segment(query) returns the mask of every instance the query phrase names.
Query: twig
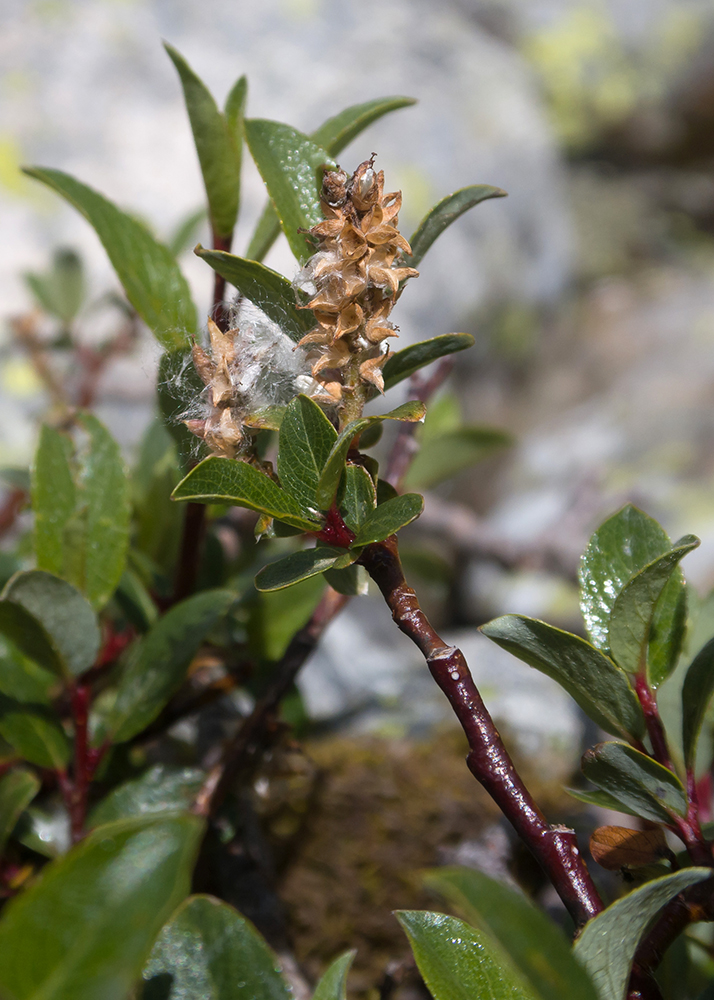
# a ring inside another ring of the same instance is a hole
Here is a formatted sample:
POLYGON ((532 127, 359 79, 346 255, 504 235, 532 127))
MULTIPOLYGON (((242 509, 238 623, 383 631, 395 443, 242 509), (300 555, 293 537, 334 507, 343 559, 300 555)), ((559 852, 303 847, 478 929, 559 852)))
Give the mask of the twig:
POLYGON ((447 646, 432 627, 419 605, 414 591, 407 585, 399 559, 396 535, 385 541, 369 545, 359 559, 381 591, 399 628, 419 647, 435 680, 448 699, 466 735, 470 749, 467 759, 469 768, 514 827, 550 879, 578 928, 603 909, 603 905, 578 848, 574 831, 562 826, 549 824, 522 781, 479 694, 462 653, 458 648, 447 646))
POLYGON ((28 499, 28 494, 21 487, 16 487, 9 489, 4 500, 0 507, 0 538, 10 532, 16 521, 18 516, 28 499))
POLYGON ((310 620, 292 639, 281 661, 275 666, 270 684, 251 712, 242 723, 237 733, 224 749, 221 759, 209 773, 195 801, 194 812, 203 816, 214 816, 235 782, 251 770, 263 751, 270 742, 276 729, 276 717, 281 701, 290 690, 300 670, 315 648, 325 629, 349 599, 328 587, 310 620))
POLYGON ((198 575, 202 548, 206 525, 205 510, 205 505, 191 502, 186 504, 180 550, 173 592, 170 603, 170 606, 189 596, 193 593, 198 575))
MULTIPOLYGON (((388 461, 384 478, 398 490, 413 458, 416 447, 415 432, 418 424, 405 422, 401 424, 388 461)), ((408 400, 418 400, 427 403, 453 370, 453 361, 450 357, 441 360, 429 378, 424 380, 416 374, 411 377, 409 385, 408 400)))

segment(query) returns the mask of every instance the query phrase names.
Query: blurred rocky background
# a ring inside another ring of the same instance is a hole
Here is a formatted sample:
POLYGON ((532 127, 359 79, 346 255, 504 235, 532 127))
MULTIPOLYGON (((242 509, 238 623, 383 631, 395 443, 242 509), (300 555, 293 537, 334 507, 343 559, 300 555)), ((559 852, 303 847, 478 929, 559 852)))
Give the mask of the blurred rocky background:
MULTIPOLYGON (((559 688, 481 639, 476 626, 499 612, 520 612, 578 629, 575 577, 578 555, 598 521, 629 499, 660 519, 673 537, 692 530, 704 543, 687 561, 688 576, 704 594, 714 583, 714 8, 713 0, 263 0, 3 0, 0 12, 0 352, 0 466, 26 467, 40 417, 50 401, 23 330, 34 303, 23 274, 46 271, 57 248, 71 247, 84 261, 89 302, 77 324, 89 347, 124 319, 111 294, 119 291, 102 249, 85 221, 17 170, 22 162, 66 169, 147 220, 162 238, 171 239, 201 204, 202 186, 176 74, 160 45, 164 38, 179 49, 220 99, 242 72, 249 76, 248 113, 312 129, 346 105, 389 94, 412 94, 420 103, 380 121, 340 156, 349 170, 375 150, 390 187, 404 190, 403 230, 408 236, 431 204, 467 183, 491 183, 507 189, 509 198, 484 203, 459 220, 432 249, 395 313, 403 343, 457 330, 474 332, 477 347, 458 357, 450 385, 466 420, 507 428, 517 444, 429 493, 425 514, 408 535, 407 565, 440 627, 463 644, 494 713, 517 738, 519 753, 564 779, 582 738, 582 719, 559 688)), ((327 730, 423 737, 449 722, 443 704, 381 604, 367 599, 354 603, 332 627, 301 683, 307 709, 327 730)), ((131 455, 151 415, 157 349, 145 331, 127 330, 126 349, 102 369, 95 406, 131 455)), ((244 166, 242 223, 233 248, 242 253, 263 201, 260 178, 249 163, 244 166)), ((182 262, 199 302, 208 307, 212 274, 190 251, 191 241, 208 239, 200 224, 186 236, 182 262)), ((292 256, 278 243, 267 263, 292 275, 292 256)))

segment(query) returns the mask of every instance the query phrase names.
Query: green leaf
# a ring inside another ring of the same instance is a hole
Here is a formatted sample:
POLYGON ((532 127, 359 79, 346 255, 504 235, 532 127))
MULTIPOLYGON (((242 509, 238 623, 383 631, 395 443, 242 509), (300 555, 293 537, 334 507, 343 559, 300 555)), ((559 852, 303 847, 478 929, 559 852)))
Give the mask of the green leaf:
POLYGON ((423 911, 397 911, 396 916, 408 936, 418 968, 434 1000, 532 1000, 536 999, 499 947, 490 938, 461 921, 442 914, 423 911))
POLYGON ((0 693, 20 702, 49 705, 57 693, 55 689, 59 687, 57 675, 20 653, 18 649, 4 639, 0 639, 0 693))
POLYGON ((322 180, 322 167, 334 168, 335 163, 325 149, 315 143, 307 136, 288 125, 262 119, 245 120, 246 139, 252 155, 265 184, 291 249, 298 261, 303 262, 315 252, 314 244, 297 231, 311 228, 323 219, 319 196, 322 180))
POLYGON ((291 282, 275 271, 258 262, 220 251, 206 250, 198 244, 194 252, 223 277, 281 328, 282 332, 297 343, 317 323, 311 310, 299 309, 296 305, 296 297, 291 282))
MULTIPOLYGON (((387 113, 414 104, 415 99, 404 97, 379 98, 378 99, 349 107, 325 122, 310 137, 313 142, 322 147, 332 156, 337 156, 347 144, 371 124, 387 113)), ((280 232, 280 223, 273 204, 269 201, 260 217, 246 254, 247 257, 257 261, 263 259, 280 232)))
POLYGON ((697 743, 701 729, 714 688, 714 639, 711 639, 698 653, 688 669, 682 690, 682 736, 686 768, 692 768, 695 760, 697 743))
POLYGON ((129 780, 114 788, 92 811, 88 819, 89 829, 117 820, 184 811, 188 811, 205 778, 205 772, 197 768, 158 764, 145 771, 140 777, 129 780))
POLYGON ((668 581, 682 558, 700 544, 699 539, 690 535, 684 537, 668 552, 658 557, 634 575, 624 586, 614 602, 609 625, 609 642, 613 657, 622 669, 634 673, 644 672, 647 665, 647 649, 651 624, 657 603, 668 581))
POLYGON ((103 245, 131 304, 164 347, 170 349, 185 344, 189 336, 196 332, 196 313, 187 284, 170 250, 159 242, 141 222, 122 211, 96 191, 58 170, 34 167, 25 169, 25 173, 49 186, 77 208, 93 226, 103 245))
POLYGON ((382 540, 393 534, 417 518, 422 512, 424 503, 422 495, 416 494, 403 494, 385 502, 377 507, 360 528, 353 543, 354 546, 362 546, 382 540))
POLYGON ((574 699, 587 715, 602 728, 616 735, 642 737, 645 730, 642 709, 625 673, 604 654, 579 637, 535 619, 517 615, 507 615, 496 619, 481 627, 483 634, 519 658, 557 681, 574 699))
POLYGON ((677 568, 671 575, 660 596, 650 625, 648 641, 647 664, 648 679, 651 687, 656 690, 674 671, 681 653, 686 633, 688 609, 688 592, 681 568, 677 568))
POLYGON ((65 770, 70 758, 70 747, 66 734, 53 714, 46 706, 21 703, 0 695, 0 735, 26 760, 40 767, 55 770, 65 770))
POLYGON ((381 423, 384 419, 412 422, 423 420, 427 408, 421 401, 409 401, 387 414, 360 418, 349 423, 340 433, 334 443, 323 468, 317 487, 317 500, 321 509, 328 510, 337 490, 351 444, 355 437, 371 426, 381 423))
POLYGON ((157 607, 138 573, 128 568, 124 573, 115 594, 115 600, 132 625, 140 632, 145 632, 156 622, 158 615, 157 607))
POLYGON ((442 232, 468 210, 484 200, 495 198, 505 197, 508 193, 499 188, 487 185, 476 185, 461 189, 446 197, 430 210, 421 222, 409 241, 412 251, 411 255, 402 254, 403 263, 409 266, 416 267, 429 249, 442 232))
POLYGON ((183 903, 160 933, 143 973, 145 982, 143 1000, 186 1000, 190 998, 205 1000, 291 1000, 293 994, 281 974, 278 960, 255 928, 231 906, 211 896, 191 896, 183 903))
POLYGON ((316 575, 286 590, 271 591, 258 594, 249 619, 248 628, 251 654, 260 659, 271 661, 277 661, 283 656, 293 636, 307 623, 320 600, 325 588, 324 580, 316 575))
POLYGON ((565 791, 575 799, 586 804, 593 805, 614 811, 618 811, 629 815, 638 816, 638 812, 621 802, 613 796, 606 792, 599 789, 593 790, 576 789, 565 787, 565 791))
POLYGON ((255 586, 260 591, 273 591, 288 587, 321 573, 335 565, 336 561, 344 554, 346 550, 322 546, 296 552, 265 566, 257 575, 255 579, 255 586))
POLYGON ((687 816, 687 797, 681 782, 672 772, 646 755, 625 744, 614 742, 604 742, 588 750, 583 757, 582 770, 586 778, 626 807, 626 811, 634 810, 635 814, 655 822, 672 823, 672 815, 687 816))
POLYGON ((711 876, 711 870, 702 868, 690 868, 649 882, 618 900, 587 923, 574 945, 574 953, 595 983, 600 1000, 624 1000, 636 950, 652 919, 673 897, 688 887, 711 876))
POLYGON ((295 499, 266 475, 247 463, 215 456, 211 456, 200 463, 178 484, 172 495, 174 499, 206 503, 228 503, 264 513, 304 531, 314 531, 320 527, 317 517, 313 520, 308 519, 295 499))
POLYGON ((615 601, 625 585, 632 576, 672 547, 668 536, 657 522, 629 503, 602 524, 593 535, 581 560, 579 575, 581 587, 581 609, 591 641, 598 648, 609 651, 609 621, 615 601))
POLYGON ((475 340, 471 334, 461 333, 454 333, 441 335, 405 348, 391 355, 385 364, 383 370, 385 386, 385 391, 407 378, 423 367, 440 358, 468 348, 474 344, 475 340))
POLYGON ((4 775, 0 780, 0 858, 3 854, 6 844, 23 812, 38 793, 41 787, 41 783, 37 777, 29 771, 22 768, 18 768, 4 775))
POLYGON ((365 596, 368 592, 368 585, 369 579, 364 567, 353 564, 344 568, 327 570, 324 574, 324 579, 336 591, 347 596, 365 596))
POLYGON ((356 950, 349 950, 335 960, 322 976, 315 989, 312 1000, 347 1000, 346 987, 349 969, 356 954, 356 950))
POLYGON ((21 1000, 125 1000, 140 975, 156 934, 188 890, 192 866, 203 826, 195 816, 180 816, 157 821, 144 819, 123 821, 100 827, 65 856, 47 866, 36 883, 8 903, 0 921, 0 951, 4 958, 0 970, 0 993, 21 1000))
POLYGON ((101 423, 92 414, 82 414, 77 418, 89 436, 89 446, 83 460, 80 475, 80 498, 86 507, 86 524, 83 583, 81 588, 95 608, 101 609, 112 595, 123 573, 128 549, 131 511, 129 484, 118 444, 101 423))
POLYGON ((151 723, 183 682, 191 662, 210 630, 224 617, 237 597, 233 592, 225 590, 211 590, 193 596, 175 605, 137 642, 121 677, 116 699, 107 719, 107 728, 114 742, 124 742, 134 737, 151 723))
POLYGON ((595 988, 580 964, 573 957, 570 944, 560 929, 524 895, 474 869, 453 867, 444 867, 427 872, 425 885, 446 897, 471 923, 494 938, 527 982, 539 1000, 598 1000, 595 988))
POLYGON ((278 446, 277 469, 281 484, 299 504, 303 511, 317 517, 317 492, 323 470, 338 436, 336 430, 318 405, 308 397, 302 394, 292 400, 287 408, 280 427, 278 446))
POLYGON ((377 505, 377 496, 373 480, 365 468, 361 466, 351 465, 345 469, 344 494, 340 508, 341 513, 348 528, 357 533, 370 515, 374 512, 377 505))
POLYGON ((245 97, 245 87, 240 88, 232 104, 231 122, 221 113, 207 88, 182 57, 170 44, 163 43, 179 74, 203 177, 213 231, 217 237, 230 238, 238 215, 242 144, 242 102, 239 96, 245 97))
POLYGON ((489 456, 495 451, 513 444, 513 437, 505 431, 484 426, 465 426, 451 431, 423 444, 412 460, 404 480, 406 487, 422 489, 430 488, 443 480, 451 477, 489 456))
POLYGON ((8 583, 0 596, 0 631, 16 644, 23 653, 43 666, 67 678, 78 676, 93 665, 100 648, 101 637, 96 616, 88 602, 72 585, 45 571, 31 570, 16 574, 8 583))
POLYGON ((73 475, 72 465, 73 447, 69 437, 47 425, 42 425, 31 475, 31 492, 34 517, 34 547, 38 567, 61 576, 66 563, 65 552, 68 523, 75 513, 77 502, 77 491, 73 475))
POLYGON ((54 254, 51 270, 46 274, 25 273, 24 279, 39 303, 40 307, 66 325, 70 324, 82 307, 85 296, 85 285, 83 265, 80 257, 72 250, 60 247, 54 254))

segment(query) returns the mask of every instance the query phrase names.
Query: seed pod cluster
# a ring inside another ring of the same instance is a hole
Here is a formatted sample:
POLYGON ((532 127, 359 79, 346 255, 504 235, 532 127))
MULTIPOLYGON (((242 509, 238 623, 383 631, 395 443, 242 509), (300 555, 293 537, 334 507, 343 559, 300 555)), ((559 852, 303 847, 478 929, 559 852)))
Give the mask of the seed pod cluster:
POLYGON ((411 248, 397 228, 401 199, 401 192, 384 193, 384 173, 375 171, 372 158, 359 166, 351 177, 341 170, 326 172, 322 186, 321 203, 325 219, 308 232, 317 239, 317 250, 296 279, 296 286, 312 295, 304 307, 314 312, 318 324, 299 343, 310 348, 313 377, 321 384, 313 398, 325 404, 340 404, 370 384, 383 392, 382 368, 388 355, 384 340, 397 336, 397 330, 388 318, 403 281, 418 274, 415 269, 398 265, 399 254, 410 254, 411 248))

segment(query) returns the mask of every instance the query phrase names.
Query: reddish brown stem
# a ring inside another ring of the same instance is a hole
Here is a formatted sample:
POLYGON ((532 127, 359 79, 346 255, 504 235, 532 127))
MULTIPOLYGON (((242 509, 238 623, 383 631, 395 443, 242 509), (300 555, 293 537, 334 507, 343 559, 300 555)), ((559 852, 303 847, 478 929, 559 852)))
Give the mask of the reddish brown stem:
POLYGON ((360 560, 380 589, 398 626, 420 649, 435 680, 449 701, 466 735, 470 749, 467 761, 469 768, 507 817, 546 873, 579 928, 604 908, 579 851, 574 831, 558 825, 550 825, 532 798, 516 769, 483 702, 461 651, 444 643, 431 625, 420 607, 414 592, 406 583, 399 558, 396 535, 385 541, 367 546, 360 560))
POLYGON ((646 726, 652 745, 654 758, 661 764, 670 770, 674 771, 669 752, 665 731, 659 714, 655 695, 650 687, 645 675, 641 673, 635 677, 635 689, 643 711, 646 726))
MULTIPOLYGON (((221 308, 224 301, 226 283, 225 279, 216 271, 214 274, 214 292, 213 299, 214 315, 214 321, 221 325, 220 320, 221 308)), ((214 229, 212 237, 214 250, 230 252, 232 241, 232 235, 225 237, 218 235, 214 229)))
POLYGON ((28 499, 27 493, 21 487, 14 487, 9 490, 6 495, 4 500, 0 506, 0 537, 8 533, 13 527, 18 516, 28 499))
POLYGON ((74 729, 74 753, 73 776, 71 783, 65 774, 59 774, 60 785, 69 811, 72 839, 75 844, 83 837, 87 808, 87 793, 91 779, 88 748, 88 717, 90 697, 90 689, 87 685, 75 684, 71 691, 71 704, 74 729))
POLYGON ((174 604, 193 594, 198 576, 202 548, 206 525, 204 504, 188 502, 185 509, 183 530, 173 595, 170 603, 174 604))

